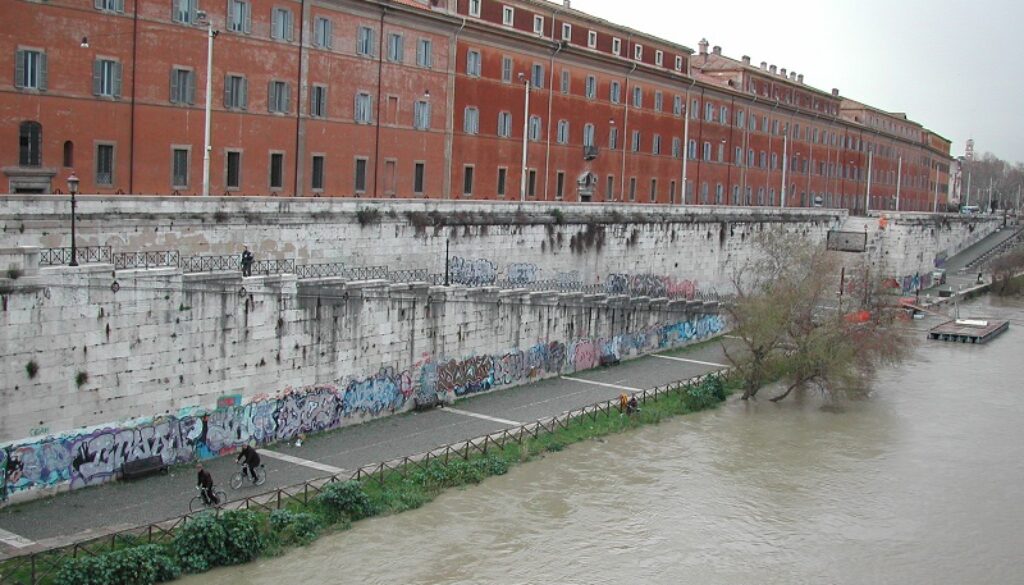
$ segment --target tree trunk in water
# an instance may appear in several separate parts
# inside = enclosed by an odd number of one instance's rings
[[[788,396],[794,389],[802,384],[802,380],[798,380],[797,382],[788,387],[786,391],[782,394],[778,396],[774,397],[769,400],[772,402],[777,402],[782,400]]]

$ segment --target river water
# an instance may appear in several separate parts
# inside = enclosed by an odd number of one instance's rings
[[[1011,319],[1011,330],[984,347],[923,341],[907,363],[881,372],[869,398],[835,407],[812,395],[779,403],[730,401],[721,408],[597,441],[576,445],[471,488],[449,492],[420,510],[358,523],[351,531],[328,536],[284,556],[189,578],[186,584],[289,584],[310,583],[396,584],[788,584],[1024,584],[1024,502],[1020,499],[1024,478],[1024,302],[981,299],[964,313]]]

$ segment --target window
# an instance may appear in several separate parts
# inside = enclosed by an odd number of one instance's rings
[[[470,76],[481,76],[481,56],[479,51],[473,50],[467,51],[466,74]]]
[[[120,97],[121,93],[121,75],[122,67],[121,63],[113,60],[100,58],[94,61],[93,72],[93,94],[98,96],[109,97]]]
[[[74,146],[73,142],[69,140],[64,142],[63,147],[63,167],[70,167],[74,166]]]
[[[701,203],[706,204],[708,203],[709,187],[708,183],[704,182],[701,185]]]
[[[537,171],[534,169],[530,169],[528,173],[528,185],[527,194],[533,198],[536,194],[536,185]]]
[[[657,155],[661,155],[661,135],[654,134],[652,141],[652,154]]]
[[[193,24],[197,18],[197,11],[196,0],[172,0],[172,21],[185,24]]]
[[[174,148],[172,151],[172,188],[187,188],[189,184],[189,149],[185,148]]]
[[[513,67],[513,60],[509,57],[502,57],[502,81],[505,83],[510,83],[512,79]]]
[[[290,87],[286,82],[280,81],[270,81],[268,91],[268,111],[275,113],[288,113],[290,106]]]
[[[44,52],[35,50],[18,50],[16,54],[15,75],[15,87],[22,89],[31,89],[43,91],[47,89],[47,57]]]
[[[227,74],[225,78],[225,86],[224,107],[230,109],[247,109],[247,81],[245,77],[238,75]]]
[[[598,41],[598,33],[595,31],[588,31],[588,40],[587,44],[589,48],[596,48]]]
[[[687,146],[687,157],[691,160],[696,160],[697,156],[697,143],[695,139],[690,139]]]
[[[475,17],[479,17],[481,12],[481,6],[482,0],[469,0],[469,15]]]
[[[357,39],[356,54],[362,56],[374,56],[375,52],[374,47],[374,43],[375,31],[369,27],[361,26],[357,30]]]
[[[542,127],[542,119],[538,116],[531,116],[529,119],[529,130],[528,132],[530,141],[539,141],[541,137]]]
[[[725,106],[721,106],[720,110],[719,121],[723,124],[728,124],[729,120],[729,109]]]
[[[417,66],[423,68],[432,68],[432,41],[428,39],[419,39],[417,46]]]
[[[611,127],[609,130],[609,149],[614,151],[617,147],[618,129],[615,127]]]
[[[472,195],[473,191],[474,175],[474,167],[470,165],[464,165],[463,195],[468,196]]]
[[[227,188],[232,189],[236,189],[240,187],[240,169],[241,153],[237,151],[228,151],[226,154],[226,179],[225,183]]]
[[[531,83],[534,88],[540,89],[544,89],[544,67],[540,64],[533,64],[531,71]]]
[[[312,165],[311,188],[314,190],[323,190],[324,186],[324,167],[325,157],[322,155],[314,155],[312,158]]]
[[[293,28],[292,13],[290,9],[284,8],[274,8],[272,14],[271,39],[291,41],[293,38]]]
[[[514,16],[515,12],[513,7],[507,6],[503,6],[502,13],[502,21],[503,25],[510,27],[514,25]]]
[[[714,104],[710,103],[705,103],[705,121],[713,121],[715,113],[715,109]]]
[[[585,89],[585,95],[588,99],[592,99],[596,98],[597,88],[597,84],[595,76],[587,76],[586,80]]]
[[[506,194],[507,172],[507,168],[501,167],[503,168],[498,168],[497,183],[496,193],[500,197],[504,197]]]
[[[431,106],[429,101],[425,100],[417,100],[414,105],[414,128],[418,130],[426,130],[430,128],[431,118]]]
[[[595,145],[595,128],[593,124],[588,123],[584,125],[583,138],[583,145],[587,147],[591,147]]]
[[[396,33],[391,33],[388,37],[388,60],[397,63],[402,63],[404,60],[404,39],[403,35]]]
[[[615,179],[613,175],[608,175],[606,183],[606,200],[614,200],[614,187]]]
[[[510,112],[499,112],[497,128],[497,136],[507,138],[512,136],[512,116]]]
[[[635,130],[632,133],[632,139],[631,148],[632,152],[639,152],[640,150],[641,136],[639,131]]]
[[[314,85],[310,94],[310,109],[309,116],[316,118],[323,118],[327,116],[327,87],[322,85]]]
[[[621,101],[621,87],[619,81],[613,81],[610,86],[609,99],[614,104],[619,104]]]
[[[738,165],[743,165],[743,152],[740,146],[736,146],[734,149],[734,160],[733,164]]]
[[[569,124],[568,120],[559,120],[557,127],[557,142],[560,144],[567,144],[569,141]]]
[[[621,39],[613,37],[612,42],[612,51],[614,55],[619,56],[621,53]]]
[[[568,94],[570,91],[570,86],[571,80],[569,70],[563,69],[560,76],[560,90],[562,94]]]
[[[324,48],[332,48],[332,21],[324,17],[318,17],[315,20],[313,45]]]
[[[674,69],[677,71],[682,71],[683,65],[683,60],[682,56],[676,56],[675,58]]]
[[[699,116],[699,103],[697,99],[693,99],[691,103],[690,111],[690,118],[696,120]]]
[[[704,142],[703,147],[703,160],[708,161],[712,161],[712,151],[710,142]]]
[[[754,167],[756,162],[755,157],[755,153],[753,149],[748,149],[747,154],[747,161],[746,163],[748,167]]]
[[[422,194],[424,190],[425,163],[417,162],[414,168],[414,194]]]
[[[643,104],[643,92],[641,87],[637,86],[633,88],[633,107],[641,108]]]
[[[561,199],[564,197],[565,179],[565,173],[562,171],[558,171],[556,175],[556,199]]]
[[[652,177],[650,188],[650,202],[656,202],[657,198],[657,179]]]
[[[724,189],[723,185],[719,182],[716,186],[715,197],[715,203],[719,205],[723,204]]]
[[[114,145],[110,144],[96,144],[95,171],[95,181],[97,185],[112,186],[114,181]]]
[[[683,113],[683,100],[682,96],[674,96],[673,103],[673,114],[676,116],[681,116]]]
[[[634,44],[634,59],[639,61],[643,61],[643,46],[640,44]]]
[[[357,193],[363,193],[366,191],[367,175],[367,159],[363,158],[357,158],[355,161],[354,184],[354,191]]]
[[[94,7],[98,10],[109,12],[124,13],[124,0],[94,0]]]
[[[354,115],[354,120],[356,123],[367,124],[372,123],[373,119],[373,114],[372,103],[370,94],[363,92],[361,92],[356,95]]]
[[[184,68],[175,67],[171,69],[170,86],[170,102],[176,104],[194,104],[195,96],[195,85],[194,72]]]
[[[655,63],[658,67],[663,65],[663,59],[664,55],[662,50],[656,50],[655,55]]]
[[[19,166],[37,167],[41,165],[41,150],[42,146],[41,135],[41,124],[34,121],[28,121],[20,124],[19,129]]]
[[[269,187],[272,189],[279,189],[283,187],[284,153],[271,153],[270,158],[270,163],[269,174],[270,172]]]
[[[720,163],[725,161],[725,146],[724,141],[718,145],[717,160]]]
[[[629,201],[636,201],[636,193],[637,181],[636,177],[630,177],[629,194]]]
[[[464,113],[464,126],[463,130],[465,134],[476,135],[479,131],[479,110],[475,107],[470,106],[465,108]]]
[[[681,139],[677,138],[673,138],[672,145],[672,158],[679,158],[681,155]]]
[[[251,33],[251,3],[247,0],[229,0],[227,18],[227,29],[232,32],[247,34]]]
[[[656,91],[655,93],[654,108],[656,112],[661,112],[663,109],[663,95],[661,91]]]
[[[568,23],[562,23],[562,32],[561,36],[562,40],[567,41],[571,41],[572,37],[572,25]]]
[[[543,36],[544,34],[544,17],[536,14],[533,18],[533,31],[535,34]]]

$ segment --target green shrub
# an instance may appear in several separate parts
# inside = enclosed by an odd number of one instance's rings
[[[322,523],[319,517],[313,514],[305,512],[295,512],[285,509],[274,510],[270,515],[270,526],[273,533],[279,540],[280,544],[295,545],[304,545],[316,540],[322,528]]]
[[[726,399],[726,394],[724,384],[720,378],[716,376],[705,379],[701,383],[694,385],[685,391],[685,401],[688,407],[694,410],[699,410],[707,408]]]
[[[222,560],[221,564],[227,565],[247,562],[258,557],[264,546],[263,530],[265,526],[265,517],[257,512],[249,510],[235,510],[223,512],[219,517],[218,521],[224,529],[225,535],[224,550],[225,556]]]
[[[164,547],[159,545],[144,545],[137,547],[122,549],[95,556],[84,556],[66,561],[59,570],[54,583],[58,585],[146,585],[173,580],[181,574],[180,568]]]
[[[353,521],[372,516],[374,511],[370,499],[363,489],[362,485],[356,481],[335,482],[326,486],[316,498],[317,502],[322,506],[332,519],[337,519],[340,514]]]
[[[187,572],[194,573],[202,572],[221,564],[226,555],[225,550],[225,544],[227,536],[224,528],[213,513],[206,513],[200,515],[177,530],[173,542],[173,547],[179,559],[182,569]]]

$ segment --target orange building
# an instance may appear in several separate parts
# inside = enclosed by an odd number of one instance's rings
[[[928,210],[945,207],[950,143],[906,118],[806,86],[801,76],[725,56],[702,41],[698,51],[547,2],[524,0],[330,0],[237,0],[199,5],[199,0],[2,0],[0,66],[14,74],[0,81],[0,191],[53,193],[74,170],[85,193],[203,194],[208,42],[213,30],[210,114],[209,191],[211,195],[341,196],[656,202],[660,203],[864,207],[869,191],[871,209],[893,209],[899,189],[901,210]]]

